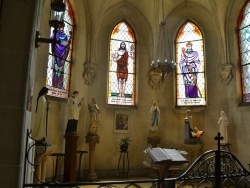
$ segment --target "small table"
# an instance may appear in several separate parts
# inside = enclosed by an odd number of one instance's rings
[[[77,180],[80,180],[80,173],[81,165],[82,155],[85,153],[89,153],[86,151],[76,151],[77,154],[80,154],[79,158],[78,171],[78,175]]]
[[[128,177],[129,169],[130,171],[129,162],[128,151],[120,151],[120,155],[118,163],[118,168],[119,178],[121,175],[124,179],[124,176]]]
[[[55,178],[57,177],[57,173],[59,162],[62,156],[63,157],[66,155],[63,153],[53,153],[51,154],[52,158],[54,155],[56,158],[56,162],[54,176],[54,180],[58,180]]]
[[[56,165],[55,169],[54,178],[56,181],[58,167],[60,159],[65,156],[65,153],[52,153],[51,156],[55,156],[56,158]],[[81,179],[80,178],[80,173],[81,165],[82,155],[85,153],[89,153],[86,151],[76,151],[76,154],[79,154],[79,158],[78,171],[78,175],[77,180]]]

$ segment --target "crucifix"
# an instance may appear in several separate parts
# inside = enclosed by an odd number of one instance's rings
[[[218,146],[218,151],[220,151],[220,141],[224,139],[223,135],[222,137],[220,132],[219,131],[217,135],[214,139],[217,140]]]
[[[220,141],[224,139],[223,135],[222,137],[220,132],[219,131],[217,135],[214,139],[217,140],[218,144],[218,149],[219,150],[215,151],[215,177],[216,181],[215,184],[216,186],[214,187],[220,187],[220,173],[221,169],[220,158],[221,158],[220,153]]]

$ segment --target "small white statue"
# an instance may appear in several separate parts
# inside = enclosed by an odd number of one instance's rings
[[[229,123],[227,116],[226,116],[224,111],[221,111],[221,115],[218,122],[219,126],[219,131],[222,137],[223,135],[224,139],[220,142],[223,143],[228,143],[228,131],[227,131]]]

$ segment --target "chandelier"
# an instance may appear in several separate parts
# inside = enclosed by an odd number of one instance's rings
[[[162,20],[159,26],[158,40],[157,45],[157,50],[156,55],[151,64],[151,71],[161,72],[161,76],[162,82],[164,82],[164,78],[168,73],[173,72],[175,71],[176,65],[172,59],[170,49],[169,40],[167,34],[166,25],[166,21],[164,21],[164,0],[162,0]],[[169,51],[171,62],[168,62],[167,57],[167,50]],[[167,47],[168,45],[168,49]]]

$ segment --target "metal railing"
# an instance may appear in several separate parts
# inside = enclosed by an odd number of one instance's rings
[[[146,179],[113,181],[79,182],[58,182],[55,176],[44,181],[39,180],[39,183],[25,182],[27,173],[24,167],[24,179],[23,188],[28,187],[70,187],[75,188],[82,187],[86,187],[89,185],[96,185],[98,188],[105,187],[109,188],[114,187],[119,188],[119,186],[123,188],[135,187],[138,188],[176,188],[174,187],[181,188],[187,187],[200,188],[206,187],[208,188],[212,187],[217,188],[233,188],[250,187],[250,172],[244,168],[244,167],[236,157],[231,153],[220,149],[220,143],[221,137],[219,132],[216,138],[214,139],[218,140],[218,150],[211,150],[204,153],[196,159],[196,160],[184,173],[177,177],[160,179],[161,178],[151,179],[150,178]],[[38,165],[29,160],[29,153],[36,144],[28,145],[29,134],[28,133],[26,148],[25,165],[32,165],[34,168],[34,176],[39,179],[36,175]],[[36,157],[40,154],[44,154],[42,153],[35,153]],[[44,152],[46,151],[46,147],[44,144]]]

